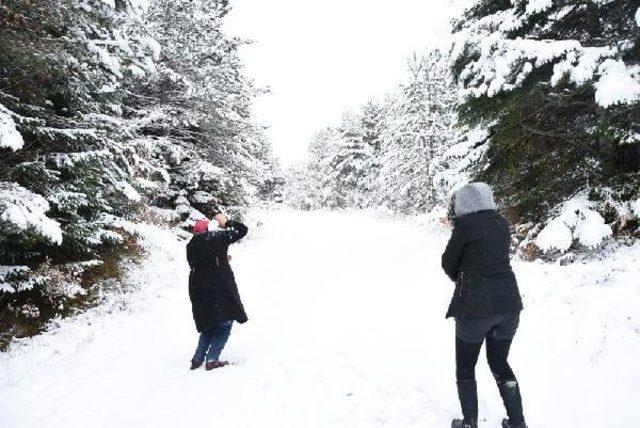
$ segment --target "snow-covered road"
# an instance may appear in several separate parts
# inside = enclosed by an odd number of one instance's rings
[[[0,425],[4,427],[292,427],[447,427],[459,411],[454,382],[453,322],[443,319],[452,287],[438,267],[447,232],[414,222],[380,219],[369,213],[301,212],[283,210],[253,214],[263,225],[252,229],[249,238],[232,250],[234,269],[251,322],[235,327],[223,356],[238,364],[211,372],[187,370],[196,339],[186,287],[187,269],[182,242],[179,246],[171,233],[148,230],[149,261],[131,272],[131,280],[146,285],[125,298],[129,300],[124,310],[114,303],[62,322],[58,329],[18,344],[0,358]],[[640,290],[638,267],[640,248],[636,246],[606,261],[563,267],[540,264],[515,263],[526,307],[512,354],[512,364],[521,382],[526,414],[531,427],[596,427],[631,426],[640,419],[640,363]],[[482,427],[497,427],[503,415],[499,395],[483,358],[478,367]]]

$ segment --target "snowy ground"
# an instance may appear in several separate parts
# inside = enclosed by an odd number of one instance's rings
[[[147,228],[149,261],[131,273],[131,281],[145,284],[122,309],[120,300],[61,323],[60,328],[18,344],[0,357],[0,419],[3,427],[177,427],[203,425],[218,427],[447,427],[458,411],[454,380],[453,323],[443,318],[452,288],[440,270],[439,259],[447,234],[432,226],[374,218],[373,214],[277,211],[255,213],[263,224],[251,231],[250,238],[232,250],[234,268],[251,322],[235,328],[224,356],[238,364],[215,372],[189,371],[187,367],[196,339],[186,288],[187,269],[183,243],[178,243],[171,233]],[[627,426],[640,419],[640,363],[640,283],[639,279],[640,245],[600,262],[566,267],[521,263],[515,263],[526,307],[511,358],[523,390],[526,415],[531,427],[602,427]],[[478,367],[482,427],[497,427],[503,415],[498,393],[483,358]]]

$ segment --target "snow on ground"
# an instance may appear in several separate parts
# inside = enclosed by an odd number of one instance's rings
[[[188,370],[188,363],[197,338],[190,314],[184,246],[171,232],[148,227],[142,228],[151,257],[131,272],[130,281],[143,285],[139,291],[113,299],[111,303],[60,323],[59,328],[16,344],[10,352],[0,355],[0,419],[3,427],[171,427],[204,424],[217,427],[445,427],[459,414],[454,377],[454,323],[443,316],[453,287],[438,268],[448,232],[416,221],[396,221],[376,217],[372,213],[300,212],[285,210],[253,213],[263,225],[251,229],[249,238],[232,250],[235,271],[250,319],[246,325],[236,326],[223,356],[238,364],[212,372]],[[639,245],[601,261],[564,267],[539,263],[515,263],[526,307],[512,353],[512,363],[522,385],[526,415],[531,427],[620,427],[640,418],[640,365],[636,364],[640,343],[640,284],[638,280]],[[478,366],[481,426],[497,427],[503,415],[499,396],[483,357]]]

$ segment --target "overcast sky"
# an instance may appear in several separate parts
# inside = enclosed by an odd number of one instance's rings
[[[270,127],[268,133],[276,154],[285,166],[305,158],[310,139],[317,131],[337,120],[346,109],[356,108],[371,98],[381,97],[401,81],[405,74],[406,58],[414,51],[441,44],[449,32],[449,21],[453,15],[460,12],[460,1],[442,0],[246,0],[232,0],[233,10],[227,21],[227,31],[231,34],[252,39],[256,42],[241,52],[249,73],[259,86],[269,86],[272,92],[257,100],[255,112],[259,120]]]

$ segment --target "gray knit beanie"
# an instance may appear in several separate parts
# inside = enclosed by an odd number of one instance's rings
[[[454,214],[457,217],[476,212],[486,210],[495,210],[496,206],[492,190],[488,184],[480,182],[467,184],[456,191],[453,197],[454,199]]]

